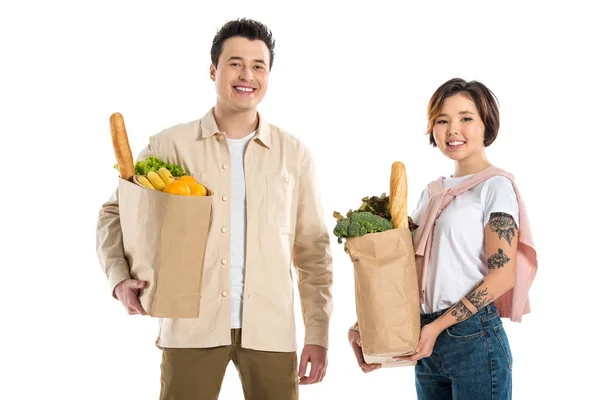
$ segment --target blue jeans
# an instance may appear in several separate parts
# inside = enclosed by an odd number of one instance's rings
[[[431,357],[419,360],[415,368],[416,387],[419,400],[440,400],[444,399],[463,400],[504,400],[512,398],[512,356],[508,340],[494,304],[486,307],[470,318],[452,326],[438,336]],[[432,322],[443,314],[447,309],[438,312],[421,316],[421,326]]]

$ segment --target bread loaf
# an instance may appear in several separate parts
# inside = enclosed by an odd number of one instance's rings
[[[408,228],[409,226],[407,208],[407,181],[406,170],[404,164],[400,162],[395,162],[392,166],[390,181],[390,211],[394,228]]]
[[[113,147],[117,161],[117,164],[119,169],[120,177],[126,180],[130,180],[134,174],[134,164],[131,150],[129,144],[124,122],[122,115],[119,113],[113,113],[110,118],[110,122],[112,141]]]

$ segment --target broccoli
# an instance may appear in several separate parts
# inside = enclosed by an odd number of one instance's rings
[[[348,237],[348,227],[350,223],[349,219],[341,219],[337,224],[333,231],[334,235],[338,237],[338,243],[342,244],[342,237]]]
[[[387,231],[393,228],[392,222],[382,217],[375,215],[370,212],[356,212],[351,214],[349,218],[339,220],[333,232],[338,238],[338,243],[342,243],[342,238],[361,236],[371,233]]]

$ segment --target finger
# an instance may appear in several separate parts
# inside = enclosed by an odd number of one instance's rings
[[[300,363],[299,366],[299,370],[298,374],[300,377],[304,377],[306,373],[308,361],[309,357],[307,352],[303,351],[301,357]]]
[[[414,355],[408,356],[398,356],[393,358],[401,360],[406,361],[417,361],[425,357],[424,356],[422,353],[415,353]]]
[[[364,373],[366,373],[371,372],[380,368],[381,368],[381,364],[371,364],[361,363],[360,366]]]
[[[320,380],[320,382],[323,381],[326,375],[327,370],[327,366],[326,364],[324,368],[323,368]]]
[[[324,366],[319,370],[314,383],[319,383],[323,381],[325,371],[325,367]]]
[[[357,340],[357,345],[360,347],[362,347],[362,342],[360,338]]]
[[[424,346],[424,342],[425,342],[423,338],[421,337],[418,342],[415,350],[415,354],[416,354],[420,353]]]
[[[127,306],[127,311],[128,315],[134,315],[139,314],[137,310],[136,310],[132,307]]]
[[[147,314],[143,308],[138,298],[136,296],[134,299],[130,300],[130,307],[131,307],[138,313],[142,315],[147,315]]]
[[[364,357],[362,351],[362,350],[357,344],[353,344],[352,347],[358,362],[360,363],[358,364],[365,363]]]
[[[148,315],[146,311],[144,309],[138,301],[138,305],[136,306],[136,310],[139,314],[144,316]]]
[[[310,374],[307,378],[306,380],[306,384],[311,384],[315,383],[317,376],[319,372],[319,366],[312,363],[311,362],[311,367]]]
[[[142,289],[146,288],[147,284],[147,281],[141,281],[137,280],[133,286],[134,288],[138,289]]]

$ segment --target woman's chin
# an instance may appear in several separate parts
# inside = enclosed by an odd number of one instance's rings
[[[456,151],[442,150],[443,155],[452,160],[458,162],[468,158],[468,155],[463,152],[459,151]]]

